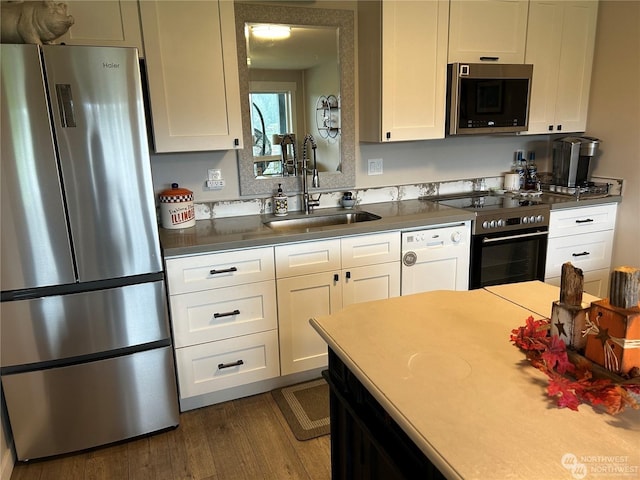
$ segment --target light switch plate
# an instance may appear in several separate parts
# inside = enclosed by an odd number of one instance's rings
[[[368,175],[382,175],[383,173],[383,160],[384,159],[381,158],[377,159],[368,159]]]

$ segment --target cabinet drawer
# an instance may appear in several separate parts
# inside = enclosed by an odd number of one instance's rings
[[[176,356],[180,394],[181,398],[196,396],[279,376],[279,359],[277,330],[249,335],[177,349]]]
[[[275,280],[170,296],[170,301],[175,344],[177,348],[270,330],[277,328],[277,318]]]
[[[281,278],[335,270],[339,270],[341,265],[340,256],[340,239],[297,243],[284,245],[275,247],[275,260],[276,264],[277,278]]]
[[[545,272],[545,277],[551,277],[560,276],[562,265],[567,262],[571,262],[572,265],[585,271],[589,271],[606,268],[610,268],[613,238],[613,230],[589,233],[582,235],[569,236],[549,239]]]
[[[341,248],[342,268],[351,268],[368,265],[399,261],[400,257],[400,232],[388,232],[384,233],[358,236],[346,237],[341,240]]]
[[[563,210],[553,210],[550,215],[549,236],[551,238],[567,235],[572,235],[605,230],[610,230],[614,229],[617,208],[617,204],[607,204]]]
[[[192,292],[274,279],[273,247],[229,251],[211,254],[191,256],[167,260],[167,273],[168,289],[170,295]]]

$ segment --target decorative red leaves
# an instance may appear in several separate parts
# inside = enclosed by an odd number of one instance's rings
[[[545,373],[549,379],[547,390],[549,396],[556,399],[557,407],[577,410],[580,403],[588,403],[593,406],[600,405],[610,414],[616,414],[621,412],[627,407],[640,410],[640,405],[632,393],[640,396],[640,384],[629,384],[615,383],[607,378],[594,379],[589,362],[578,360],[574,365],[569,358],[565,343],[556,335],[548,336],[550,321],[546,319],[542,320],[534,320],[531,316],[526,319],[526,325],[513,330],[510,339],[516,346],[526,352],[527,358],[533,366]]]

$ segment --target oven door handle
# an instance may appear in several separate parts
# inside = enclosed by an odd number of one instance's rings
[[[539,237],[543,237],[548,235],[547,230],[542,232],[536,232],[507,236],[495,238],[483,238],[482,241],[483,244],[519,239],[526,238]]]

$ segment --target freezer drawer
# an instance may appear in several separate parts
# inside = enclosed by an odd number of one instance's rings
[[[1,367],[6,367],[65,359],[130,347],[146,343],[168,340],[170,336],[167,317],[166,297],[163,281],[157,281],[96,291],[4,302],[0,306],[2,319],[1,328]]]
[[[173,360],[171,348],[165,347],[99,361],[64,367],[3,376],[2,381],[18,459],[25,460],[60,454],[93,447],[179,425],[179,417]]]

